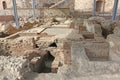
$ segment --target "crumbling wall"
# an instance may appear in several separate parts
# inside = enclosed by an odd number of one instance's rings
[[[93,3],[94,0],[83,0],[85,1],[81,0],[75,0],[75,8],[74,6],[75,10],[87,11],[91,11],[90,12],[93,10],[93,6],[94,2]],[[103,1],[102,2],[102,7],[101,5],[102,9],[103,12],[103,6],[104,8],[105,13],[106,12],[110,12],[110,14],[113,10],[114,0],[105,0],[105,3],[104,0],[101,0],[100,1]],[[119,1],[118,6],[120,3]],[[95,1],[99,1],[100,0],[98,0]],[[120,10],[117,11],[120,12]],[[118,8],[120,7],[119,5]],[[96,6],[98,6],[97,4]]]
[[[75,10],[88,11],[92,11],[93,9],[93,0],[92,1],[90,0],[83,0],[85,1],[81,0],[64,0],[66,1],[61,4],[55,7],[62,8],[72,8],[73,9],[74,7]],[[36,0],[36,6],[37,8],[41,8],[47,4],[50,6],[51,5],[53,5],[58,2],[62,0]],[[32,8],[32,1],[30,0],[21,0],[23,1],[19,0],[16,0],[17,6],[19,8]],[[101,5],[102,9],[101,7],[102,10],[104,6],[105,13],[106,12],[112,12],[114,3],[114,0],[108,0],[110,1],[106,0],[108,1],[103,2],[105,1],[102,1],[102,7]],[[12,0],[5,0],[6,2],[7,4],[7,8],[13,8]],[[0,10],[3,10],[3,6],[2,3],[4,0],[2,0],[0,2]],[[119,8],[120,6],[118,6],[118,12],[120,12]],[[120,5],[120,2],[119,3]]]
[[[6,1],[7,5],[7,9],[8,8],[12,7],[12,3],[10,2],[13,0],[0,0],[0,10],[3,10],[3,6],[2,2],[5,1]]]
[[[16,0],[17,7],[20,8],[31,8],[32,7],[31,2],[31,0]],[[0,0],[0,10],[3,10],[3,7],[2,2],[5,1],[6,1],[7,5],[7,8],[13,8],[13,5],[12,0]]]
[[[42,8],[43,6],[51,4],[51,6],[53,2],[54,4],[62,0],[36,0],[35,2],[36,4],[37,9],[38,8]],[[32,8],[32,1],[30,0],[21,0],[23,1],[19,0],[16,0],[17,7],[20,8]],[[67,8],[73,4],[74,4],[73,1],[75,0],[64,0],[66,1],[61,4],[56,7],[58,7]],[[6,0],[7,6],[7,8],[13,8],[12,0]],[[3,8],[2,2],[5,0],[1,0],[0,3],[0,9],[4,9]]]

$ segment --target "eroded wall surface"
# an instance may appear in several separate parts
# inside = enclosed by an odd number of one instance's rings
[[[94,4],[93,0],[83,0],[85,1],[81,0],[65,0],[64,2],[54,7],[61,8],[69,8],[73,10],[74,8],[76,11],[91,12],[93,9],[93,4]],[[103,11],[105,12],[112,13],[113,10],[114,0],[104,0],[100,1],[102,0],[97,0],[97,11],[99,12],[103,12]],[[45,6],[46,5],[51,6],[49,5],[53,5],[62,0],[35,0],[36,2],[36,8],[41,8]],[[17,6],[18,9],[23,8],[31,9],[32,7],[32,0],[16,0]],[[12,0],[0,0],[0,15],[1,15],[5,14],[3,8],[3,1],[6,1],[7,6],[8,10],[9,8],[13,8]],[[120,2],[119,0],[118,9],[119,14],[120,12],[120,5],[119,7]],[[7,14],[12,12],[14,11],[8,11]],[[26,11],[25,14],[27,13]],[[30,10],[29,12],[31,12]]]
[[[87,11],[91,11],[93,8],[93,4],[94,4],[93,0],[83,0],[85,1],[81,0],[75,0],[75,7],[74,5],[75,10]],[[98,2],[96,6],[100,8],[101,6],[101,12],[104,10],[106,12],[110,12],[110,14],[113,10],[114,2],[114,0],[97,0],[97,2]],[[120,5],[119,7],[120,2],[119,0],[118,7],[118,12],[120,12]],[[99,2],[100,1],[102,2]],[[104,8],[105,9],[103,9],[103,8]]]

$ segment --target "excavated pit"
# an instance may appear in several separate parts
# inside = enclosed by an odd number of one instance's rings
[[[52,56],[50,52],[48,51],[44,58],[45,66],[43,69],[44,70],[40,73],[56,73],[54,72],[52,72],[52,64],[55,58],[56,57]],[[57,74],[57,69],[56,71]]]
[[[102,35],[100,35],[94,32],[91,32],[87,31],[85,27],[83,28],[83,21],[77,21],[80,22],[82,25],[77,26],[77,28],[75,28],[74,21],[72,20],[67,20],[64,25],[64,19],[61,24],[61,22],[56,20],[57,19],[52,19],[55,23],[53,24],[50,20],[51,24],[46,26],[47,25],[34,28],[33,27],[34,24],[30,24],[30,28],[29,27],[24,28],[25,31],[21,31],[12,35],[5,37],[4,37],[3,41],[1,38],[0,43],[0,57],[3,56],[10,56],[12,60],[12,57],[17,57],[16,61],[17,60],[19,60],[19,57],[24,56],[27,61],[28,59],[28,65],[23,66],[25,69],[30,68],[30,70],[28,73],[34,73],[40,76],[44,77],[44,75],[47,75],[54,78],[55,77],[61,77],[59,74],[71,76],[74,72],[75,76],[78,76],[85,75],[85,76],[97,74],[98,75],[104,73],[104,74],[114,72],[116,72],[118,68],[119,71],[119,64],[115,62],[113,62],[110,58],[110,43],[107,42],[105,38],[107,38],[106,34],[108,35],[107,33],[103,34],[104,33],[102,30]],[[66,69],[65,67],[67,66],[67,70],[64,69]],[[59,19],[57,20],[61,19],[63,18],[57,18]],[[29,23],[25,25],[26,27]],[[72,23],[72,27],[70,27],[71,25]],[[21,71],[22,73],[25,71]],[[14,60],[13,63],[11,64],[14,64]],[[67,22],[70,21],[70,23]],[[31,28],[33,28],[33,29],[29,29]],[[19,66],[19,64],[16,65]],[[50,76],[53,75],[55,76]],[[63,80],[65,79],[60,79]]]
[[[92,43],[95,45],[93,45],[89,43],[89,44],[86,48],[85,46],[86,55],[90,61],[110,61],[109,58],[109,56],[108,47],[103,47],[100,42],[99,44],[97,43]],[[102,44],[103,44],[103,43],[102,42]],[[86,45],[87,45],[87,44],[86,43]],[[92,46],[92,47],[91,48],[91,46]],[[97,46],[99,47],[96,47]]]
[[[57,69],[56,72],[55,71],[53,72],[52,69],[52,64],[55,58],[54,55],[53,57],[49,51],[43,56],[35,57],[31,60],[30,66],[32,71],[37,73],[55,73],[57,72]]]
[[[82,42],[81,42],[85,49],[86,53],[87,56],[90,61],[109,61],[109,43],[104,40],[103,41],[97,40],[95,39],[95,35],[91,33],[87,34],[89,33],[85,34],[82,34],[82,36],[83,36],[85,40]]]
[[[92,61],[110,61],[109,58],[109,50],[108,47],[110,47],[105,45],[109,45],[108,44],[102,43],[95,43],[91,44],[93,43],[87,43],[89,44],[85,44],[85,48],[86,54],[89,60]],[[103,45],[107,46],[105,47],[103,47]]]

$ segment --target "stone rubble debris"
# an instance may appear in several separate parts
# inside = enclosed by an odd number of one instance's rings
[[[25,75],[26,74],[30,72],[29,63],[29,61],[23,57],[13,57],[7,56],[9,57],[1,56],[0,57],[0,71],[1,69],[0,74],[1,74],[0,77],[4,78],[0,80],[11,80],[9,79],[14,80],[23,80]]]

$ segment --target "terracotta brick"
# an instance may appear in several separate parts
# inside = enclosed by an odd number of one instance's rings
[[[4,16],[0,16],[0,22],[5,21],[15,21],[14,16],[12,15],[6,15]]]

